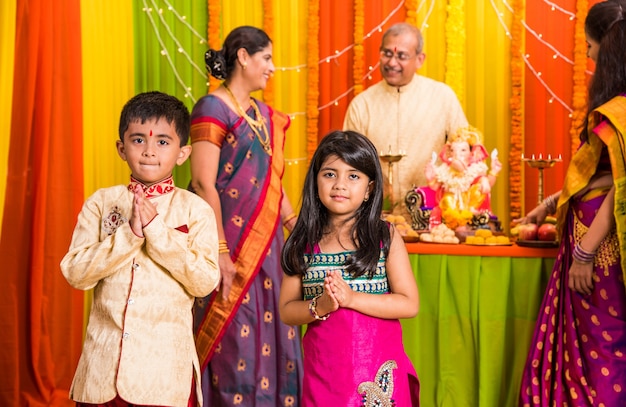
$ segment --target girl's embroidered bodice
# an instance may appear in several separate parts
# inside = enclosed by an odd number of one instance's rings
[[[323,253],[305,254],[305,261],[308,265],[307,270],[302,279],[304,299],[307,300],[311,299],[323,292],[324,279],[330,270],[340,270],[343,279],[348,283],[352,290],[359,292],[365,292],[375,294],[385,294],[389,292],[389,288],[385,265],[386,260],[381,249],[378,263],[374,275],[371,279],[365,274],[356,278],[346,271],[345,260],[355,252]]]

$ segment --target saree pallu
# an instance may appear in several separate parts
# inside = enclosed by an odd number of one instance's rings
[[[570,407],[589,406],[599,407],[626,406],[626,295],[620,262],[620,249],[615,229],[605,238],[596,252],[593,269],[593,292],[589,295],[581,294],[568,288],[569,269],[572,263],[572,250],[587,230],[606,195],[606,191],[589,191],[584,197],[571,199],[563,231],[563,240],[542,303],[522,378],[520,397],[520,406],[566,406]]]
[[[398,407],[419,406],[419,382],[415,371],[403,348],[401,325],[398,320],[387,320],[371,317],[349,309],[340,308],[324,321],[319,321],[309,324],[303,339],[305,381],[304,379],[302,407],[340,406],[344,407],[371,406]]]
[[[237,271],[228,301],[221,300],[221,292],[197,301],[194,310],[197,347],[202,369],[202,386],[206,406],[221,406],[294,407],[299,405],[302,365],[299,329],[283,324],[278,317],[278,300],[283,273],[280,264],[280,255],[284,241],[280,218],[284,164],[283,150],[286,130],[289,125],[289,117],[256,100],[262,118],[256,117],[252,106],[246,114],[257,120],[264,120],[269,132],[272,154],[267,154],[257,136],[244,119],[236,114],[218,97],[207,95],[197,102],[192,112],[191,142],[208,141],[221,147],[216,185],[220,197],[223,227],[232,259]]]

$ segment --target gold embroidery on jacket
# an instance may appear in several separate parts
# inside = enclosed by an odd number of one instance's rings
[[[109,235],[114,234],[118,227],[128,220],[121,214],[120,209],[115,205],[111,210],[109,214],[102,220],[102,227],[105,232]]]

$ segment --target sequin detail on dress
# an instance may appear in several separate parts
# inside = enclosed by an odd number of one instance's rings
[[[359,394],[363,394],[363,407],[396,407],[395,401],[392,398],[394,388],[393,377],[393,369],[397,368],[396,361],[390,360],[384,363],[379,369],[376,375],[374,382],[364,382],[358,385],[358,390]]]

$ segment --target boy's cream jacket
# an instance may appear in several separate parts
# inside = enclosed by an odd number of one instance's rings
[[[72,400],[89,403],[104,403],[118,395],[129,403],[187,407],[195,373],[196,389],[200,389],[199,363],[194,342],[192,311],[194,297],[206,297],[219,283],[217,230],[214,214],[209,205],[196,195],[181,189],[151,199],[157,206],[158,216],[142,230],[145,238],[137,237],[129,228],[133,195],[124,185],[99,190],[86,201],[79,215],[69,251],[61,262],[62,273],[73,287],[83,290],[95,289],[84,345],[70,393]],[[201,405],[201,391],[197,391]]]

